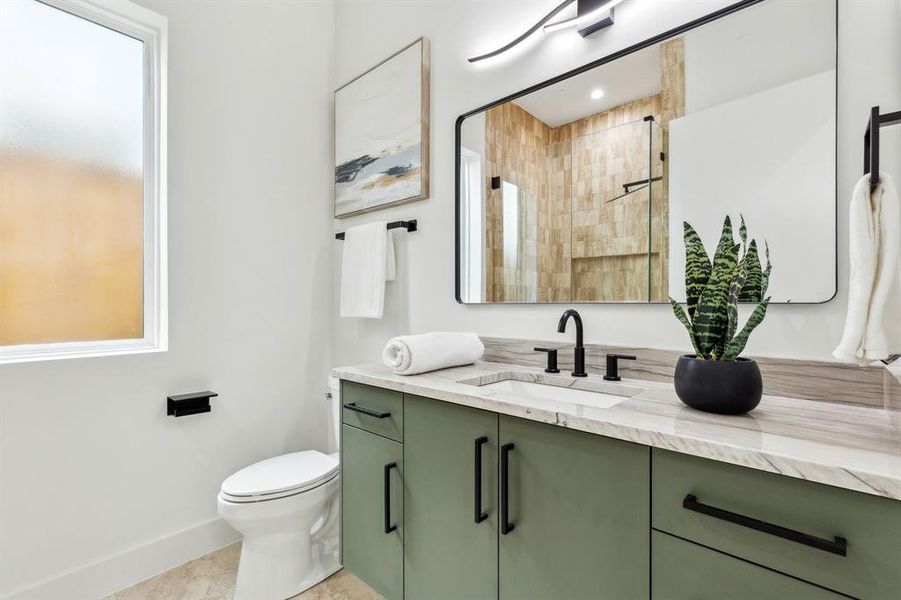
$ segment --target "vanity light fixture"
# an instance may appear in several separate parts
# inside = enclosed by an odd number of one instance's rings
[[[499,55],[513,48],[525,40],[537,31],[543,28],[544,33],[549,33],[578,26],[578,32],[582,37],[586,37],[613,24],[613,8],[625,0],[564,0],[528,30],[507,44],[493,51],[477,56],[469,58],[469,62],[473,63]],[[577,5],[577,13],[575,17],[549,24],[548,22],[573,3]]]
[[[580,0],[577,5],[577,16],[544,26],[544,33],[550,33],[582,25],[586,26],[578,30],[581,36],[585,37],[600,29],[613,24],[613,8],[624,0]]]
[[[598,88],[591,91],[590,96],[591,99],[596,100],[603,98],[604,94],[603,90]]]

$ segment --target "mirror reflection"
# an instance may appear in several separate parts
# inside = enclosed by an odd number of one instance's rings
[[[774,302],[822,302],[831,298],[835,289],[835,87],[836,3],[766,1],[540,89],[467,115],[459,126],[459,300],[466,303],[663,302],[670,296],[684,300],[682,222],[690,222],[708,247],[715,247],[724,215],[742,216],[775,258],[770,291]]]

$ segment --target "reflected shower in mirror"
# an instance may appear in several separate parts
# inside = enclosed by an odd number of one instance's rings
[[[662,302],[670,296],[684,299],[682,222],[691,222],[709,249],[715,247],[724,215],[744,216],[751,230],[768,243],[775,264],[770,289],[774,302],[824,302],[835,292],[835,163],[836,3],[763,1],[722,15],[612,60],[603,59],[524,94],[518,94],[462,116],[458,121],[458,246],[457,297],[463,303]]]

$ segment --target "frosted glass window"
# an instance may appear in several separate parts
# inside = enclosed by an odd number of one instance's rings
[[[145,337],[145,248],[145,41],[36,0],[1,0],[0,5],[0,346],[105,340],[131,340]]]

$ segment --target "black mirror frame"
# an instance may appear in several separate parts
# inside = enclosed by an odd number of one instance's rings
[[[465,119],[590,70],[669,39],[747,8],[764,2],[766,0],[741,0],[733,4],[603,57],[460,115],[455,122],[455,150],[454,154],[455,192],[455,299],[458,304],[475,306],[482,305],[513,305],[606,304],[657,305],[670,303],[661,301],[637,301],[557,302],[527,302],[467,303],[462,301],[461,292],[461,244],[460,167],[462,136],[461,135],[462,125]],[[833,0],[835,4],[835,64],[836,78],[835,101],[835,148],[834,152],[836,168],[834,176],[836,196],[834,200],[835,222],[835,244],[833,294],[825,300],[806,302],[771,302],[773,304],[820,305],[835,300],[838,290],[838,100],[839,63],[838,59],[839,39],[838,31],[839,23],[839,0]]]

